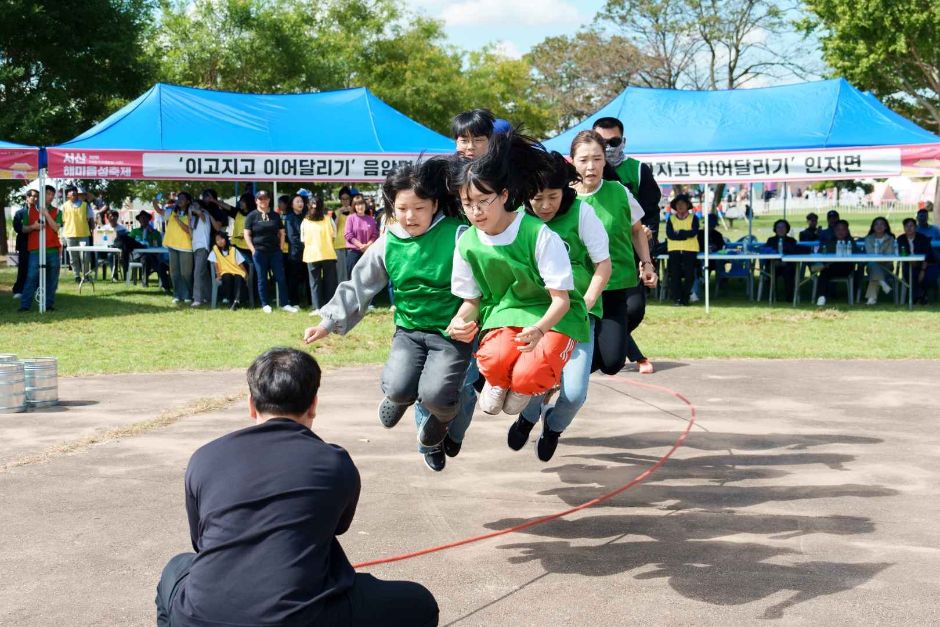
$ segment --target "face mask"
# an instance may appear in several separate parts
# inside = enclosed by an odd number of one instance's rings
[[[609,144],[605,146],[605,156],[607,163],[613,167],[620,165],[624,160],[624,144],[621,140],[615,147]]]

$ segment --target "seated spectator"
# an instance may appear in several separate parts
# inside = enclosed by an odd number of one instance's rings
[[[799,233],[799,242],[812,242],[819,241],[818,216],[815,212],[811,212],[806,215],[807,227]]]
[[[836,223],[840,220],[840,215],[838,211],[834,210],[829,210],[827,213],[827,221],[828,225],[827,228],[818,231],[818,241],[821,243],[830,242],[835,239],[834,232]]]
[[[240,306],[242,301],[248,298],[247,291],[247,269],[245,259],[237,249],[231,245],[228,235],[223,230],[216,233],[214,246],[208,257],[208,262],[215,264],[215,278],[221,283],[218,294],[223,305],[230,305],[230,309],[235,312]]]
[[[801,253],[796,239],[789,235],[792,226],[786,219],[780,219],[775,222],[773,228],[775,234],[766,241],[765,246],[773,252],[785,255],[792,255]],[[793,264],[775,262],[773,266],[776,279],[782,278],[785,288],[786,298],[792,300],[794,296],[796,269]]]
[[[158,248],[162,246],[162,236],[152,223],[151,215],[146,211],[142,210],[135,216],[140,226],[130,231],[127,238],[120,239],[118,244],[122,251],[122,260],[126,277],[128,270],[128,264],[131,259],[139,260],[142,264],[144,277],[155,272],[158,276],[162,287],[165,291],[170,292],[169,267],[166,255],[151,254],[141,255],[135,255],[133,251],[143,248]]]
[[[919,209],[916,214],[917,232],[926,236],[931,240],[940,240],[940,227],[929,224],[928,220],[929,216],[929,211],[926,209]]]
[[[865,253],[877,255],[891,255],[895,253],[896,240],[890,228],[888,221],[883,217],[876,217],[873,221],[865,240]],[[876,262],[867,262],[869,284],[866,293],[866,304],[870,306],[877,303],[879,287],[886,294],[890,293],[891,287],[887,281],[888,276],[893,276],[892,263]]]
[[[417,582],[381,581],[367,573],[355,573],[337,538],[351,526],[360,494],[360,473],[345,450],[320,439],[311,429],[316,414],[321,372],[317,362],[306,352],[277,347],[259,356],[248,369],[249,413],[256,424],[223,436],[203,446],[193,454],[185,474],[185,500],[194,553],[177,554],[164,568],[156,594],[157,626],[218,625],[370,625],[423,627],[438,624],[438,607],[431,593]]]
[[[940,270],[940,266],[930,240],[926,235],[917,232],[915,219],[907,218],[903,221],[904,233],[897,238],[899,252],[902,256],[913,255],[925,255],[925,262],[901,263],[904,279],[911,284],[913,291],[913,297],[916,302],[927,305],[926,293],[929,286],[936,284]],[[910,279],[913,272],[913,281]]]
[[[848,278],[855,270],[855,264],[846,262],[824,264],[819,274],[817,288],[817,306],[825,306],[827,302],[832,296],[832,279]],[[835,254],[839,249],[841,243],[854,253],[858,252],[850,233],[848,222],[840,219],[832,226],[833,240],[821,240],[824,253]]]

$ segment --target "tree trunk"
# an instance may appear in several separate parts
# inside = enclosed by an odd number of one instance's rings
[[[0,206],[0,234],[4,235],[0,239],[0,255],[8,255],[9,253],[6,222],[5,206]]]

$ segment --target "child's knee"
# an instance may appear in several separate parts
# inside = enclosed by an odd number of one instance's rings
[[[561,369],[549,362],[533,360],[525,363],[519,363],[513,373],[511,389],[520,394],[531,395],[542,394],[559,383],[561,379]]]

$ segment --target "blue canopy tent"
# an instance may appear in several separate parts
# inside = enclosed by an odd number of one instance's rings
[[[37,175],[39,164],[39,148],[0,140],[0,179],[15,179],[30,180]]]
[[[363,88],[318,93],[265,95],[233,93],[159,84],[75,139],[48,149],[50,175],[60,177],[92,178],[284,181],[383,181],[389,169],[402,160],[412,161],[422,154],[446,153],[453,151],[453,141],[406,117]]]
[[[593,115],[545,143],[548,148],[568,155],[571,141],[578,132],[591,128],[596,119],[609,116],[623,121],[627,153],[649,164],[658,183],[681,184],[705,183],[707,206],[711,183],[783,181],[831,180],[897,176],[937,176],[940,171],[940,138],[887,108],[872,95],[858,91],[843,78],[777,87],[718,91],[683,91],[629,87]],[[705,282],[705,305],[709,307],[708,281]],[[708,264],[707,228],[705,259]]]
[[[777,87],[715,91],[684,91],[629,87],[590,117],[545,143],[547,147],[567,155],[572,138],[581,130],[589,129],[597,118],[609,116],[618,118],[624,123],[628,155],[633,155],[650,164],[659,183],[690,183],[845,179],[907,174],[913,176],[936,176],[936,160],[940,155],[940,138],[886,107],[871,95],[859,91],[842,78]]]

